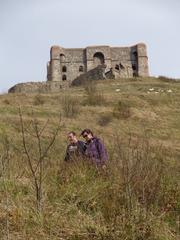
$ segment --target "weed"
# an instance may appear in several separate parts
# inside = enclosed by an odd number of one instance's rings
[[[86,97],[85,104],[88,105],[93,105],[91,106],[100,105],[104,105],[106,102],[106,100],[103,94],[103,93],[98,91],[95,83],[93,82],[89,82],[91,83],[86,84],[84,88],[84,89],[86,93]]]
[[[112,114],[110,113],[104,113],[100,115],[97,122],[100,126],[107,126],[112,120]]]
[[[115,105],[113,109],[113,115],[115,118],[119,118],[126,119],[130,117],[131,116],[130,105],[128,103],[121,100],[122,101],[118,101]]]
[[[67,96],[69,95],[64,95],[61,102],[63,111],[64,112],[64,116],[68,118],[76,117],[80,112],[80,108],[79,99],[77,97]]]
[[[39,105],[43,105],[45,102],[44,97],[41,95],[39,94],[35,96],[33,101],[33,105],[36,105],[34,106]]]
[[[7,99],[4,99],[3,102],[4,104],[9,105],[12,103]]]

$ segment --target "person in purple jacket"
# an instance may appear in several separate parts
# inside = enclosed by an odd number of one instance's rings
[[[81,136],[86,140],[85,144],[86,144],[85,156],[91,161],[97,165],[95,166],[105,166],[107,162],[108,158],[107,152],[105,147],[101,140],[93,135],[93,132],[89,129],[85,129],[81,132]]]

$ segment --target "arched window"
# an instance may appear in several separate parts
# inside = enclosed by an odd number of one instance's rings
[[[137,68],[135,64],[132,64],[132,68],[135,72],[137,69]]]
[[[104,64],[105,60],[104,59],[104,55],[100,52],[96,52],[98,53],[95,53],[93,57],[94,61],[94,64],[97,66],[103,64]]]
[[[84,70],[83,66],[79,66],[79,72],[83,72]]]
[[[62,72],[67,72],[67,67],[65,66],[62,67]]]
[[[65,60],[65,55],[64,54],[60,54],[60,62],[64,62]]]
[[[62,80],[65,81],[67,80],[67,78],[65,74],[62,76]]]
[[[120,65],[116,64],[115,69],[118,70],[119,70],[119,66]]]

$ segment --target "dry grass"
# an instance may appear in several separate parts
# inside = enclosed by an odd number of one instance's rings
[[[66,239],[71,240],[80,239],[115,240],[119,239],[136,240],[173,240],[178,239],[179,229],[180,194],[179,177],[180,166],[179,162],[180,154],[180,127],[179,120],[180,83],[168,81],[164,82],[160,79],[150,78],[138,78],[129,80],[125,79],[99,82],[96,88],[96,93],[101,92],[105,100],[102,105],[98,104],[92,104],[84,105],[88,95],[91,97],[92,92],[88,93],[82,88],[73,88],[68,90],[69,99],[78,99],[78,105],[82,111],[77,110],[78,114],[71,116],[65,114],[63,98],[67,93],[39,95],[38,98],[43,99],[43,105],[39,101],[36,95],[12,94],[0,96],[0,206],[0,239]],[[18,112],[18,106],[22,107],[24,123],[28,128],[32,121],[32,110],[40,126],[44,126],[48,119],[47,128],[43,135],[43,147],[47,146],[52,132],[58,125],[60,112],[62,127],[60,132],[45,161],[45,167],[43,171],[43,210],[40,214],[36,210],[36,198],[31,175],[23,153],[22,142]],[[95,167],[81,161],[77,164],[67,165],[63,162],[66,143],[66,133],[70,130],[76,131],[78,135],[81,130],[86,127],[90,128],[103,139],[108,150],[110,160],[106,171],[99,171]],[[119,101],[126,103],[131,114],[127,117],[114,117],[113,112]],[[27,135],[30,150],[37,149],[36,138],[29,136],[30,131]],[[158,89],[163,89],[165,92],[154,93]],[[156,90],[148,93],[151,88]],[[122,114],[122,107],[118,111]],[[170,88],[173,92],[167,92]],[[35,98],[38,104],[34,104]],[[34,155],[34,160],[38,156]]]

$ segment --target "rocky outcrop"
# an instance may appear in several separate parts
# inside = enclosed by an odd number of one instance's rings
[[[59,82],[30,82],[26,83],[21,83],[17,84],[9,89],[8,93],[42,93],[59,92],[62,88],[62,84]]]
[[[82,74],[73,81],[71,85],[74,86],[83,85],[81,84],[86,84],[87,82],[100,80],[107,79],[114,79],[114,77],[113,73],[111,69],[107,69],[106,66],[107,65],[100,65],[95,68],[91,70],[86,73]]]

